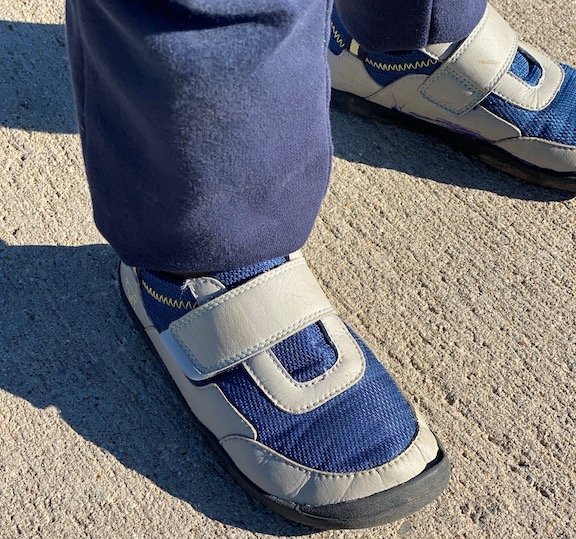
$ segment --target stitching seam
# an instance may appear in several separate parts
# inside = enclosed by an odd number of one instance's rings
[[[296,388],[298,389],[302,389],[313,386],[321,382],[333,372],[339,369],[342,362],[342,354],[338,346],[330,336],[328,335],[330,342],[336,350],[337,358],[334,364],[329,369],[319,376],[306,382],[299,382],[293,379],[285,369],[274,353],[270,350],[266,351],[282,376]],[[343,325],[337,317],[339,323]],[[322,323],[321,319],[318,323]]]
[[[379,70],[383,71],[388,72],[392,71],[401,72],[418,69],[422,69],[438,63],[438,61],[432,58],[425,60],[408,63],[400,64],[389,64],[385,63],[377,62],[367,57],[365,60],[365,63]]]
[[[331,21],[330,25],[331,25],[332,34],[335,40],[339,46],[343,49],[345,49],[346,45],[345,41],[342,36],[336,28],[333,22]]]
[[[173,308],[184,309],[193,309],[196,304],[189,301],[177,300],[166,296],[157,292],[147,283],[142,279],[141,282],[143,287],[148,294],[155,300],[163,304]]]
[[[400,454],[389,462],[375,468],[363,471],[346,473],[328,472],[317,470],[308,469],[295,463],[288,462],[272,452],[267,447],[260,443],[254,444],[244,437],[232,435],[223,439],[222,443],[235,439],[250,445],[255,445],[264,452],[269,455],[270,459],[297,470],[316,480],[326,480],[362,477],[362,476],[379,475],[379,473],[405,460],[412,458],[412,454],[417,452],[421,455],[424,462],[428,461],[423,456],[420,446],[423,436],[423,428],[418,421],[418,433],[408,447]]]
[[[527,106],[526,103],[522,103],[501,93],[495,89],[493,91],[497,96],[510,103],[519,107],[535,112],[539,111],[545,108],[551,104],[554,100],[562,87],[566,76],[565,71],[559,66],[557,62],[554,62],[554,65],[560,69],[561,73],[560,84],[558,84],[556,89],[549,98],[542,104],[537,107],[531,106]],[[544,76],[544,66],[542,66],[543,70],[543,78]],[[538,90],[538,87],[534,87],[534,90]],[[518,79],[521,83],[520,79]]]

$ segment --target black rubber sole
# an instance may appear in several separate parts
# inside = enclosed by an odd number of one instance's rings
[[[352,94],[337,90],[332,90],[331,106],[338,110],[381,121],[391,121],[416,132],[429,134],[439,139],[467,155],[484,163],[489,166],[532,184],[564,191],[576,192],[576,175],[572,173],[560,173],[534,166],[519,159],[504,150],[486,142],[465,134],[452,132],[448,129],[382,106]]]
[[[362,499],[322,506],[301,505],[280,499],[267,493],[248,479],[237,467],[213,434],[192,414],[195,426],[216,454],[222,465],[249,496],[267,506],[288,519],[317,529],[352,529],[373,527],[393,522],[409,516],[437,499],[448,484],[450,476],[450,465],[447,457],[441,447],[437,458],[423,472],[409,481],[391,489]],[[165,374],[177,390],[178,389],[160,356],[130,304],[119,279],[119,286],[122,298],[127,309],[137,328],[145,338],[150,348],[162,366]],[[185,401],[178,390],[178,395]]]

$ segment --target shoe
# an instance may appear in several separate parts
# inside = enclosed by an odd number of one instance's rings
[[[388,117],[436,135],[490,165],[532,183],[576,192],[576,69],[556,62],[536,48],[519,41],[515,32],[489,4],[483,18],[467,39],[459,43],[431,45],[419,50],[379,54],[364,50],[347,32],[337,13],[333,12],[328,55],[332,78],[333,104],[339,108],[374,117]]]
[[[366,344],[338,318],[302,256],[298,253],[245,268],[182,281],[168,279],[165,275],[120,265],[120,288],[137,325],[141,327],[190,407],[201,429],[229,472],[248,494],[292,520],[321,529],[370,527],[403,518],[436,499],[448,483],[450,466],[447,458],[430,429],[402,395],[394,381]]]

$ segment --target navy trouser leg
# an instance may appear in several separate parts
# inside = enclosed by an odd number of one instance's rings
[[[308,237],[327,186],[331,157],[331,143],[328,108],[329,88],[325,52],[329,6],[328,0],[68,0],[67,20],[72,71],[84,156],[97,226],[123,260],[130,265],[170,271],[205,272],[232,268],[286,254],[301,247]]]
[[[67,0],[68,41],[84,156],[97,226],[126,264],[168,271],[206,272],[233,268],[278,256],[302,247],[309,234],[327,186],[331,154],[328,107],[329,88],[325,55],[327,22],[331,0]],[[337,0],[343,19],[359,42],[368,49],[384,50],[417,48],[429,43],[463,38],[481,18],[486,0]]]
[[[352,36],[367,50],[381,52],[417,49],[431,43],[446,43],[460,40],[467,37],[480,20],[486,9],[487,0],[335,0],[338,12],[344,24]]]

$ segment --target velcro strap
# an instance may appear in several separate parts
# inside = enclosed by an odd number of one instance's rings
[[[298,258],[267,272],[193,310],[170,325],[169,332],[182,349],[194,367],[193,378],[199,380],[208,378],[269,348],[320,319],[334,310],[303,258]]]
[[[504,19],[489,4],[482,20],[470,35],[446,61],[442,66],[435,71],[423,85],[420,90],[424,98],[455,114],[465,114],[474,108],[489,94],[508,71],[515,57],[518,47],[518,39],[516,34]]]

